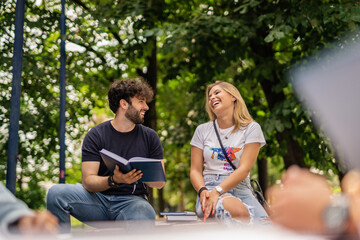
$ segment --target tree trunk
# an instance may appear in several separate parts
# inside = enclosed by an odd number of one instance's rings
[[[263,158],[257,160],[258,172],[259,179],[259,183],[261,187],[264,194],[265,194],[266,191],[268,186],[268,177],[267,164],[267,160]]]
[[[285,143],[287,151],[283,157],[284,161],[284,165],[286,169],[290,167],[292,165],[297,165],[303,168],[306,167],[302,150],[298,142],[293,139],[292,140],[291,134],[289,134],[287,129],[283,129],[285,130],[282,132],[278,132],[276,135],[277,141],[278,141],[280,145],[284,145]]]
[[[149,127],[157,131],[157,125],[156,104],[157,82],[157,52],[156,39],[155,37],[149,40],[152,44],[152,49],[151,54],[148,58],[148,66],[147,71],[148,72],[144,73],[138,70],[139,75],[143,77],[149,84],[153,90],[154,94],[154,98],[153,101],[149,103],[149,110],[146,112],[144,120],[144,125]],[[165,207],[163,195],[163,191],[161,188],[158,192],[158,201],[157,212],[163,212]],[[154,201],[153,196],[153,189],[149,190],[150,195],[149,202],[153,205]]]
[[[150,40],[152,43],[153,47],[151,53],[151,54],[148,58],[148,64],[147,73],[145,73],[141,76],[149,83],[154,92],[154,97],[153,101],[148,104],[150,109],[146,112],[144,121],[144,125],[149,127],[155,130],[156,132],[157,128],[156,103],[157,83],[157,52],[156,39],[154,38]]]
[[[298,165],[301,167],[305,167],[304,158],[302,150],[298,142],[292,138],[291,134],[285,127],[284,131],[276,133],[276,138],[280,145],[286,145],[286,152],[284,156],[283,156],[285,168],[287,168],[294,164]],[[262,77],[259,81],[264,93],[269,107],[269,111],[272,112],[276,105],[285,101],[286,97],[282,91],[274,91],[273,87],[281,84],[281,78],[283,75],[278,73],[282,71],[280,66],[275,70],[274,70],[266,77]],[[254,50],[255,56],[253,56],[255,60],[255,65],[259,68],[266,68],[266,62],[276,62],[274,59],[274,51],[271,44],[265,43],[259,43],[253,42],[251,48]],[[265,39],[267,32],[265,28],[264,31],[257,32],[260,37],[262,34]]]
[[[184,197],[185,199],[184,192],[185,192],[184,187],[183,181],[179,181],[179,186],[180,196],[179,207],[180,211],[185,211],[185,204]],[[181,161],[181,151],[182,150],[178,149],[176,151],[176,158],[177,158],[176,160],[179,165]]]
[[[286,169],[292,165],[295,164],[301,167],[306,167],[302,150],[298,142],[294,140],[286,127],[282,132],[276,132],[276,138],[281,146],[286,145],[286,152],[283,157],[284,163]],[[269,106],[269,111],[271,112],[277,104],[282,102],[286,100],[285,95],[281,92],[276,92],[272,91],[272,87],[277,84],[280,84],[280,80],[274,72],[272,77],[270,75],[268,80],[265,79],[260,82]]]

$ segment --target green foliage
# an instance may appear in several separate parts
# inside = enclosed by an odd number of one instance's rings
[[[32,207],[36,208],[45,207],[45,187],[42,185],[49,181],[57,183],[59,174],[58,165],[59,158],[58,153],[59,99],[59,45],[57,29],[60,12],[50,3],[47,9],[43,6],[37,6],[32,3],[27,2],[26,7],[24,29],[23,66],[22,79],[19,136],[17,176],[17,195]],[[4,76],[1,80],[1,93],[0,100],[2,108],[1,126],[3,126],[0,134],[2,139],[0,145],[1,179],[5,179],[7,153],[7,139],[9,119],[11,80],[11,59],[13,36],[10,32],[13,28],[12,21],[5,21],[1,30],[4,34],[4,43],[1,48],[2,55],[3,59],[0,72]],[[74,88],[77,78],[74,83],[69,70],[67,92],[67,107],[66,144],[70,145],[67,150],[67,158],[68,164],[80,162],[74,158],[79,156],[79,150],[71,149],[83,134],[84,124],[89,111],[89,103],[84,109],[81,92]],[[4,7],[5,12],[14,13],[15,1],[7,1]]]
[[[106,92],[111,82],[118,78],[142,76],[152,70],[156,71],[158,80],[156,89],[157,131],[163,143],[168,182],[163,193],[169,208],[193,209],[196,195],[189,180],[190,158],[190,141],[196,126],[208,120],[204,107],[205,85],[218,79],[228,81],[237,86],[244,98],[253,117],[262,127],[268,144],[261,150],[259,158],[267,159],[270,185],[279,179],[282,172],[292,160],[299,164],[323,171],[330,176],[339,172],[327,139],[314,128],[310,116],[299,104],[286,80],[286,74],[293,64],[328,47],[346,33],[359,27],[360,6],[356,1],[314,0],[305,1],[299,0],[270,1],[264,0],[225,1],[201,0],[117,1],[103,0],[69,0],[67,4],[67,110],[66,139],[67,183],[81,182],[81,142],[88,129],[106,119],[110,112],[107,106]],[[26,1],[22,86],[17,194],[33,208],[44,208],[45,183],[57,183],[58,177],[59,72],[59,28],[60,0]],[[6,173],[7,145],[10,103],[15,0],[0,1],[0,180],[4,181]],[[157,66],[149,70],[149,60],[152,53],[154,39],[157,43]],[[290,156],[292,151],[299,155]],[[256,175],[256,166],[252,173]]]
[[[285,156],[284,161],[299,160],[303,161],[306,166],[337,171],[331,152],[326,143],[314,128],[308,115],[301,107],[293,95],[291,88],[286,81],[286,72],[293,63],[324,47],[328,47],[331,42],[340,38],[344,33],[355,29],[359,22],[355,16],[360,7],[354,2],[343,3],[335,1],[225,1],[202,1],[196,9],[189,12],[190,17],[181,23],[177,22],[173,37],[166,40],[166,44],[173,46],[166,53],[178,58],[169,58],[172,68],[169,77],[180,74],[187,69],[198,77],[192,89],[199,96],[204,97],[199,87],[218,79],[235,82],[244,96],[255,119],[262,125],[268,144],[266,148],[261,151],[260,157],[268,157],[272,159],[280,159]],[[291,149],[302,152],[299,158],[287,155]]]

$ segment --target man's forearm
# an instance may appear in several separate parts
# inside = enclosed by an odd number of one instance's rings
[[[110,188],[110,187],[108,183],[108,176],[100,176],[93,175],[86,177],[86,179],[83,179],[83,185],[86,190],[90,192],[101,192],[106,190]]]

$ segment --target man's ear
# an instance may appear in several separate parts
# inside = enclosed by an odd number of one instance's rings
[[[126,100],[122,99],[120,101],[119,107],[124,108],[122,109],[127,109],[129,104],[128,103]]]

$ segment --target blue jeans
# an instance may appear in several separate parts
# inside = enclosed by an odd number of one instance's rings
[[[47,197],[47,209],[53,213],[58,218],[61,225],[61,231],[66,232],[70,231],[70,215],[81,221],[91,225],[91,222],[113,220],[155,220],[156,214],[154,210],[147,200],[139,196],[133,195],[122,195],[118,196],[114,195],[107,195],[97,192],[92,193],[85,190],[83,186],[79,184],[57,184],[50,188]]]
[[[258,201],[253,194],[249,182],[246,181],[249,179],[245,179],[234,188],[227,192],[222,194],[219,198],[218,204],[217,204],[215,213],[215,217],[222,219],[231,218],[230,214],[225,210],[222,204],[222,196],[230,195],[235,197],[241,200],[245,205],[248,209],[250,216],[251,220],[258,221],[264,220],[269,218],[269,217],[265,210]],[[218,185],[226,179],[227,175],[222,175],[210,174],[204,176],[204,183],[210,192],[214,187]],[[196,212],[198,216],[202,217],[203,215],[199,197],[198,196],[196,206]]]

